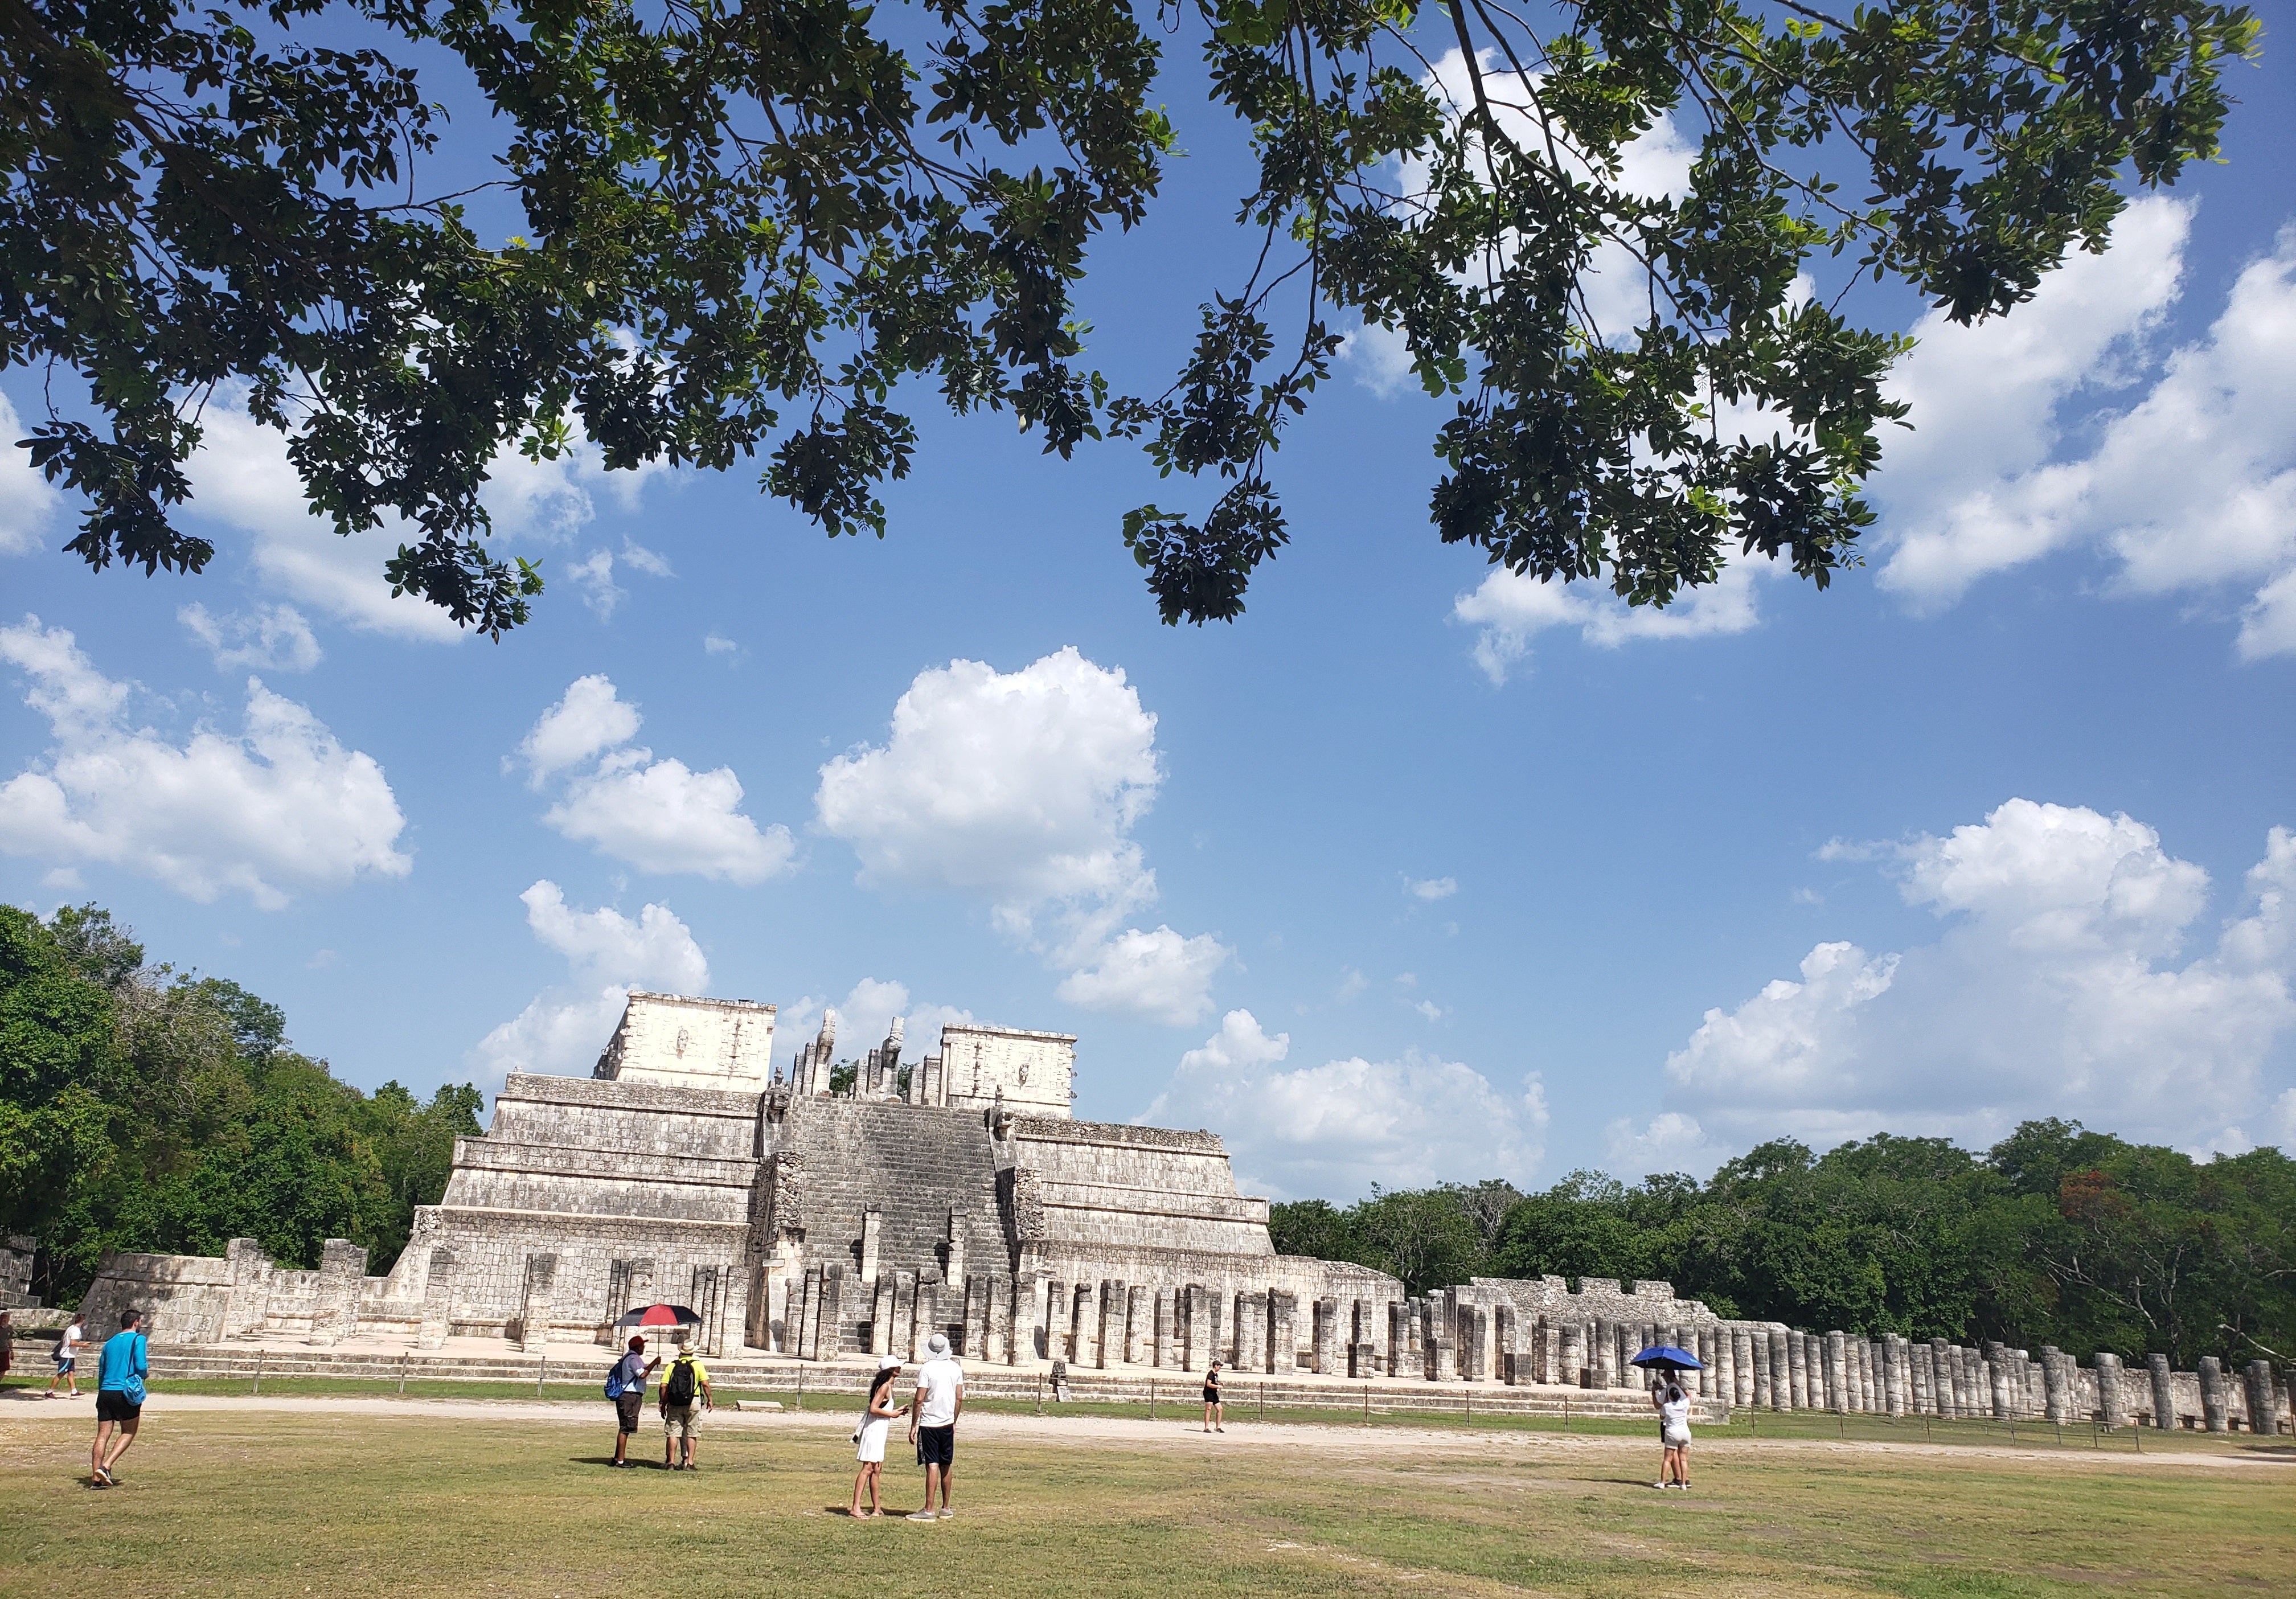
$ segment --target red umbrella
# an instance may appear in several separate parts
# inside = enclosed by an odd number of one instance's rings
[[[620,1317],[615,1324],[621,1327],[652,1327],[699,1326],[703,1319],[689,1307],[665,1303],[656,1303],[641,1308],[632,1309]]]

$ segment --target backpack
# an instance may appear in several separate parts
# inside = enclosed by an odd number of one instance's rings
[[[690,1354],[682,1353],[674,1363],[663,1386],[661,1401],[668,1406],[676,1407],[689,1406],[693,1400],[695,1390],[694,1369]]]
[[[609,1372],[604,1386],[604,1396],[610,1399],[618,1399],[626,1390],[624,1376],[626,1360],[619,1358]]]

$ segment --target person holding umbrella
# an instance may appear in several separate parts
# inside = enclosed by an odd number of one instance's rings
[[[1662,1450],[1661,1477],[1652,1487],[1661,1489],[1670,1487],[1688,1490],[1687,1452],[1690,1442],[1690,1398],[1676,1377],[1681,1371],[1702,1369],[1702,1363],[1693,1355],[1675,1346],[1652,1346],[1639,1352],[1630,1363],[1636,1367],[1659,1371],[1664,1380],[1650,1390],[1653,1406],[1659,1414]]]

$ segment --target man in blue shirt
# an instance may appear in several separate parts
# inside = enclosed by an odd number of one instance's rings
[[[644,1356],[645,1343],[643,1336],[633,1335],[628,1341],[627,1351],[613,1370],[619,1387],[615,1398],[618,1418],[618,1433],[611,1467],[631,1469],[636,1464],[626,1458],[629,1439],[637,1429],[644,1405],[644,1388],[649,1374],[660,1365],[659,1357],[650,1360]]]
[[[101,1351],[97,1399],[97,1431],[91,1457],[91,1482],[101,1488],[118,1485],[112,1469],[133,1443],[140,1424],[140,1410],[145,1397],[144,1379],[148,1371],[148,1342],[140,1329],[142,1313],[132,1308],[120,1313],[120,1332],[106,1341]]]

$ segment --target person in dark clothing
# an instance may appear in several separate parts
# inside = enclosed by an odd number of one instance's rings
[[[1204,1431],[1224,1431],[1224,1406],[1221,1396],[1220,1363],[1215,1359],[1208,1368],[1203,1381],[1202,1398],[1204,1407]]]

